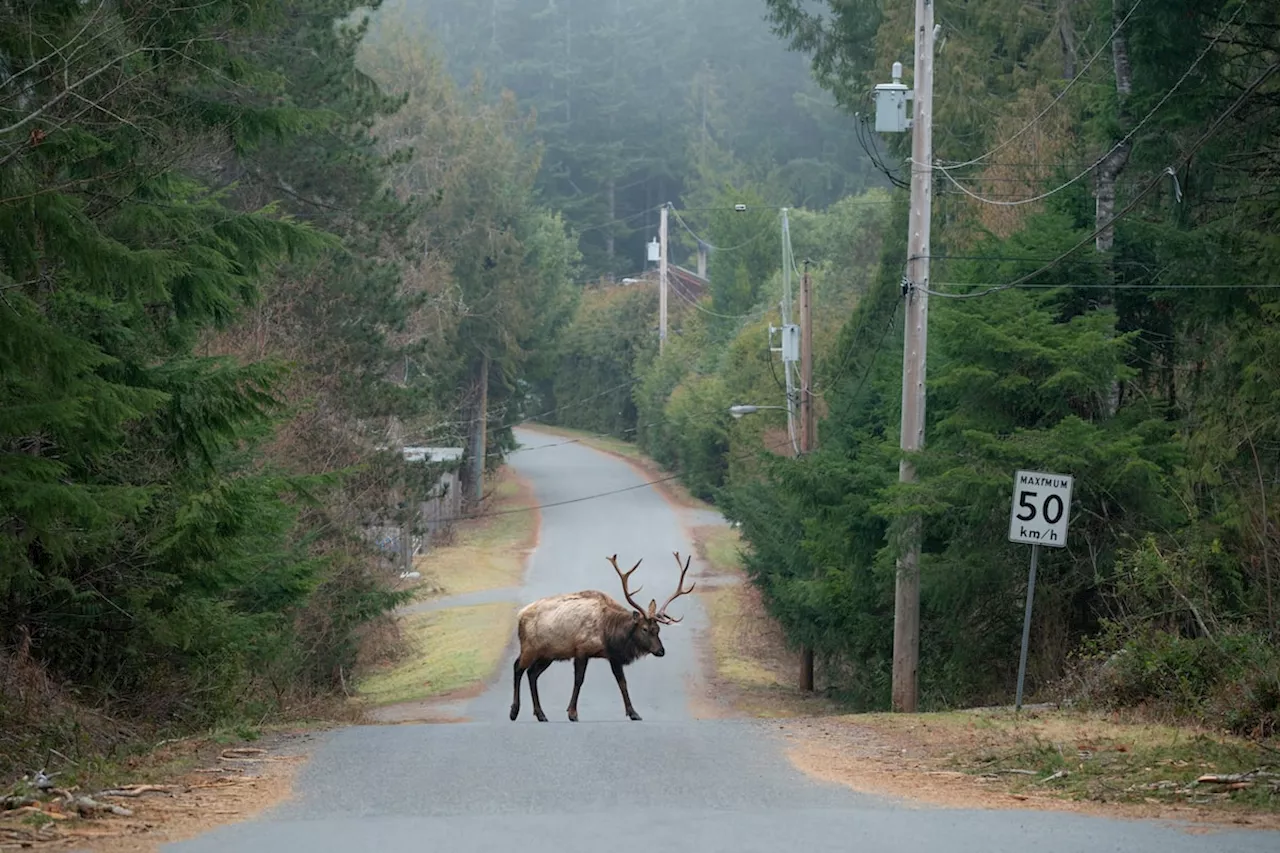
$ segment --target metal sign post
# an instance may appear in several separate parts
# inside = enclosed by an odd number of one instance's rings
[[[1068,475],[1018,470],[1015,475],[1015,486],[1010,517],[1009,542],[1032,545],[1016,693],[1015,711],[1021,710],[1035,587],[1040,545],[1059,548],[1065,547],[1069,520],[1073,478]]]

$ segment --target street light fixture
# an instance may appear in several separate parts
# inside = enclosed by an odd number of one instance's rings
[[[746,404],[730,406],[729,412],[735,419],[739,419],[745,415],[755,413],[761,410],[774,409],[788,411],[788,407],[782,406],[763,406]]]

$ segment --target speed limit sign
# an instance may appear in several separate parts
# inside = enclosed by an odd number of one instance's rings
[[[1032,545],[1014,710],[1021,711],[1030,635],[1030,629],[1040,546],[1064,548],[1066,544],[1073,480],[1069,475],[1020,470],[1016,472],[1010,520],[1009,537],[1010,542]]]
[[[1073,478],[1067,475],[1021,470],[1016,472],[1009,531],[1009,542],[1061,548],[1065,546],[1069,518]]]

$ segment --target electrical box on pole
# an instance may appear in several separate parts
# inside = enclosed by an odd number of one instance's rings
[[[907,111],[907,101],[912,100],[915,94],[905,85],[901,83],[902,67],[901,62],[895,62],[892,67],[893,82],[875,85],[875,102],[876,106],[875,127],[876,132],[895,133],[903,133],[913,125]]]
[[[801,358],[801,332],[799,324],[786,324],[780,328],[782,333],[781,348],[783,362],[798,362]]]
[[[658,239],[655,238],[648,243],[647,244],[647,261],[657,263],[660,258],[660,244]]]

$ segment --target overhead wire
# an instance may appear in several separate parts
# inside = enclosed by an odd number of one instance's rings
[[[695,299],[684,291],[683,287],[673,281],[669,283],[671,292],[675,293],[680,299],[693,308],[708,315],[723,319],[734,320],[743,320],[757,318],[763,316],[771,310],[773,306],[763,306],[748,313],[734,315],[717,312],[707,308],[698,303]]]
[[[736,245],[727,247],[718,247],[703,238],[691,229],[680,215],[676,208],[668,208],[679,224],[696,240],[713,251],[720,252],[736,251],[754,243],[767,234],[774,225],[772,223],[750,238]]]
[[[986,152],[968,161],[947,164],[943,166],[935,163],[935,167],[942,170],[965,167],[979,163],[1006,147],[1037,124],[1051,111],[1084,76],[1102,53],[1112,43],[1123,27],[1145,0],[1137,0],[1098,49],[1072,78],[1063,89],[1044,109],[1010,137]]]
[[[1136,209],[1140,201],[1160,184],[1167,172],[1163,170],[1119,212],[1051,261],[1034,271],[1007,283],[991,286],[984,290],[966,293],[951,293],[922,288],[931,295],[947,298],[976,298],[1012,288],[1023,286],[1044,272],[1056,266]],[[1205,132],[1179,159],[1179,167],[1185,166],[1199,149],[1214,135],[1225,121],[1274,73],[1280,69],[1280,63],[1273,63],[1261,72],[1222,113],[1218,115]],[[1211,285],[1198,285],[1202,288],[1213,289]]]
[[[1031,197],[1012,200],[995,199],[978,194],[958,182],[950,172],[951,167],[932,164],[920,168],[930,171],[938,170],[964,194],[980,202],[994,206],[1013,207],[1044,200],[1068,188],[1096,169],[1121,147],[1129,142],[1178,90],[1222,37],[1248,3],[1242,2],[1224,25],[1170,89],[1125,136],[1090,166],[1056,187]]]
[[[684,475],[687,471],[681,470],[664,476],[623,487],[563,500],[539,504],[531,506],[472,513],[463,513],[455,516],[438,519],[442,523],[483,518],[525,512],[529,512],[590,501],[612,496],[675,480]],[[790,442],[790,438],[786,440],[768,444],[758,448],[752,448],[750,452],[740,453],[731,457],[730,461],[740,461],[756,454],[773,451]]]

